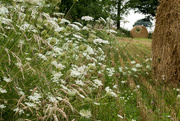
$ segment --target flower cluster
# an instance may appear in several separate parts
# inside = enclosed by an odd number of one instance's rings
[[[84,16],[80,19],[87,21],[93,21],[95,19],[93,17],[89,16]]]

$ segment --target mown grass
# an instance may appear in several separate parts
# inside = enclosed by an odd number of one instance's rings
[[[35,120],[42,121],[46,120],[93,121],[99,120],[104,121],[117,121],[121,120],[128,121],[161,121],[179,120],[180,116],[179,107],[180,107],[179,98],[179,89],[171,87],[163,82],[163,80],[153,80],[151,73],[151,63],[152,59],[151,48],[151,39],[137,38],[134,39],[122,37],[117,37],[123,33],[108,32],[109,28],[105,27],[101,29],[88,26],[83,26],[79,23],[77,25],[65,19],[44,13],[42,8],[38,8],[17,3],[19,6],[3,5],[8,8],[8,13],[2,15],[0,34],[1,34],[0,47],[0,106],[0,120]],[[27,10],[23,11],[20,6],[24,7]],[[14,24],[11,19],[16,22]],[[32,14],[34,11],[36,14]],[[87,27],[85,30],[83,27]]]

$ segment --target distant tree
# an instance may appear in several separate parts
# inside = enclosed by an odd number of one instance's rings
[[[151,28],[152,26],[152,22],[148,19],[147,18],[143,18],[143,19],[138,20],[134,23],[133,27],[137,25],[142,25],[146,27],[147,28]]]
[[[108,17],[108,13],[104,11],[103,10],[103,4],[99,4],[102,2],[98,0],[79,0],[79,1],[75,3],[70,13],[69,14],[69,18],[75,21],[75,20],[79,19],[83,16],[87,16],[88,15],[94,17],[96,19],[98,19],[100,17],[106,18]],[[60,7],[60,12],[62,12],[66,14],[67,14],[67,13],[70,9],[72,6],[74,2],[74,0],[62,0],[62,1],[59,7]]]
[[[102,0],[102,3],[105,3],[102,5],[106,5],[104,6],[104,10],[108,12],[112,19],[116,21],[117,30],[118,29],[122,28],[120,26],[120,22],[123,18],[121,17],[125,14],[128,14],[128,11],[129,7],[127,3],[128,3],[127,0]]]
[[[138,12],[148,16],[149,18],[149,19],[153,17],[155,17],[158,4],[159,4],[158,0],[129,0],[128,2],[129,6],[133,9],[135,9],[135,12]]]

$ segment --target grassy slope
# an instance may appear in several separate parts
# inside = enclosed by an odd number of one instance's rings
[[[130,116],[137,115],[135,116],[137,120],[147,120],[151,121],[158,120],[156,121],[163,120],[178,120],[177,116],[179,104],[178,103],[178,99],[176,99],[177,92],[168,87],[162,83],[157,82],[152,80],[150,71],[144,71],[144,69],[143,68],[147,66],[147,63],[144,63],[147,61],[146,58],[151,58],[151,39],[137,38],[133,39],[129,38],[125,38],[119,37],[121,38],[117,38],[117,40],[116,44],[117,48],[123,48],[118,46],[129,44],[128,45],[122,52],[120,49],[121,53],[125,53],[122,55],[124,56],[119,57],[120,63],[121,61],[121,66],[126,66],[126,65],[131,67],[134,65],[130,64],[131,61],[135,61],[143,66],[142,70],[138,73],[133,74],[128,77],[129,81],[129,85],[125,88],[130,88],[130,90],[133,90],[137,88],[137,85],[140,85],[140,89],[136,91],[135,97],[135,100],[131,100],[125,107],[124,112]],[[128,105],[131,105],[131,109],[133,109],[137,112],[132,112],[127,109]],[[113,55],[115,55],[119,54],[118,51],[117,53],[113,53]],[[134,77],[135,75],[136,74],[138,75],[138,77]],[[149,66],[152,62],[148,62]],[[113,57],[116,58],[116,56]],[[135,104],[137,105],[132,105]]]
[[[60,120],[71,120],[75,119],[79,121],[90,121],[94,120],[109,121],[127,120],[128,121],[134,120],[151,121],[176,120],[180,117],[179,109],[180,105],[177,96],[180,90],[171,88],[159,81],[153,81],[151,77],[151,39],[136,39],[117,37],[113,34],[106,33],[107,28],[101,29],[94,29],[90,27],[85,31],[81,25],[77,28],[67,24],[60,24],[61,19],[55,20],[56,26],[52,25],[51,17],[46,14],[38,13],[34,18],[29,15],[28,10],[24,13],[25,17],[19,17],[16,15],[24,15],[16,11],[11,6],[10,13],[5,18],[13,19],[16,23],[11,21],[7,24],[1,24],[0,57],[0,76],[1,80],[0,89],[1,93],[0,98],[1,118],[5,120],[10,120],[25,119],[36,120],[44,117],[48,120],[54,120],[56,116]],[[79,113],[84,109],[91,113],[91,117],[88,118]],[[28,28],[24,27],[26,22],[33,25],[33,31]],[[64,29],[58,32],[54,29],[58,26]],[[98,38],[102,38],[98,43],[93,41]],[[107,40],[109,44],[101,42]],[[110,91],[106,91],[108,86]],[[4,104],[6,107],[2,108]]]

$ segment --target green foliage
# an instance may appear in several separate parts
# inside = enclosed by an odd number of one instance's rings
[[[96,19],[100,18],[101,17],[106,18],[108,17],[108,13],[104,11],[103,12],[103,7],[98,0],[78,0],[80,1],[76,2],[69,14],[68,18],[73,20],[73,21],[81,19],[82,16],[91,16]],[[60,7],[60,12],[62,12],[66,14],[67,14],[67,13],[73,4],[74,3],[73,0],[62,0],[62,2],[59,7]]]
[[[130,37],[130,31],[123,28],[119,28],[121,29],[116,32],[118,32],[117,36],[119,36],[122,37],[120,36],[126,37]]]
[[[148,15],[150,18],[155,16],[156,14],[156,10],[159,3],[158,0],[129,0],[128,5],[129,3],[129,5],[133,10],[134,8],[136,12],[139,12],[145,15]]]
[[[151,28],[152,26],[152,21],[151,23],[150,19],[144,18],[143,19],[137,20],[133,25],[133,27],[137,25],[142,25],[146,27],[147,29],[148,27]]]
[[[120,25],[120,20],[124,19],[122,17],[122,16],[128,14],[129,6],[128,2],[124,0],[116,0],[112,1],[110,0],[106,0],[103,2],[105,6],[105,11],[107,11],[113,20],[114,20],[118,30],[119,29],[121,28]]]

